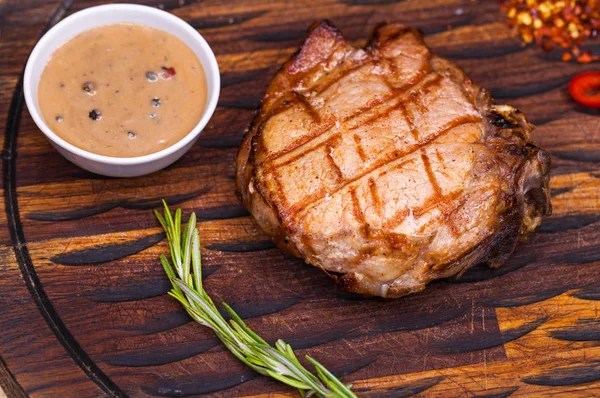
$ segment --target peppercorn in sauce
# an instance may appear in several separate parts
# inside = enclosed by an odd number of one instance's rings
[[[206,77],[198,59],[191,49],[176,37],[163,31],[136,24],[114,24],[91,29],[76,36],[55,51],[44,70],[38,86],[38,100],[42,115],[52,131],[68,142],[84,150],[102,155],[117,157],[133,157],[155,153],[172,145],[189,133],[196,125],[204,112],[207,95]]]

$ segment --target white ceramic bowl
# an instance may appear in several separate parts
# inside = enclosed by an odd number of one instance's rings
[[[217,62],[211,48],[199,33],[183,20],[167,12],[146,6],[127,4],[110,4],[85,9],[66,18],[51,29],[42,37],[33,50],[27,63],[24,75],[24,94],[28,109],[34,121],[56,149],[71,162],[85,169],[98,174],[116,177],[130,177],[148,174],[166,167],[177,160],[188,151],[210,119],[216,107],[220,90],[220,76]],[[204,69],[207,81],[208,96],[203,116],[195,127],[182,139],[173,145],[156,153],[137,157],[121,158],[99,155],[81,149],[67,142],[55,134],[44,121],[39,108],[37,91],[41,75],[52,53],[63,44],[78,34],[91,28],[114,23],[137,23],[165,31],[179,38],[196,54]]]

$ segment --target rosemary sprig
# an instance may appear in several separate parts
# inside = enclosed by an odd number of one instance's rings
[[[351,391],[351,385],[345,385],[316,360],[307,355],[306,359],[315,367],[316,375],[310,372],[300,363],[291,346],[280,339],[272,346],[249,328],[230,306],[223,302],[222,305],[232,319],[226,321],[204,289],[202,283],[200,241],[196,224],[196,215],[192,213],[186,227],[181,229],[181,210],[177,209],[174,218],[164,200],[164,215],[155,210],[155,214],[166,233],[171,253],[171,264],[164,254],[160,256],[160,260],[173,287],[169,294],[179,301],[194,320],[204,326],[211,328],[224,345],[241,361],[259,373],[273,378],[298,389],[303,396],[310,396],[350,398],[357,396]]]

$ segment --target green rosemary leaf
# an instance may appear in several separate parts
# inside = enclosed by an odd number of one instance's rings
[[[258,360],[254,358],[245,357],[243,353],[241,353],[239,349],[233,345],[229,343],[223,342],[228,349],[242,362],[254,370],[258,373],[265,376],[269,376],[266,369],[262,363]]]
[[[160,261],[170,281],[171,280],[177,277],[171,265],[167,259],[165,255],[161,254],[160,259]],[[182,295],[181,291],[178,286],[172,283],[172,285],[174,289],[174,291]]]
[[[169,279],[170,280],[176,277],[176,276],[168,260],[165,255],[161,254],[159,258],[160,258],[161,263]]]
[[[284,383],[301,390],[310,390],[310,386],[293,379],[269,370],[267,370],[268,375]]]
[[[187,226],[184,231],[184,238],[182,250],[183,250],[183,275],[185,276],[190,274],[191,253],[192,247],[192,241],[193,233],[192,231],[196,229],[196,218],[195,213],[192,213],[189,219]],[[190,282],[186,280],[187,284]]]
[[[204,300],[194,291],[186,284],[185,284],[180,280],[176,279],[172,281],[185,293],[186,297],[196,303],[200,306],[204,316],[211,320],[218,329],[226,335],[231,336],[235,339],[237,338],[232,332],[229,326],[222,316],[215,307],[210,305]]]
[[[230,324],[235,331],[245,343],[250,344],[255,344],[257,343],[239,324],[232,320],[230,320]]]
[[[266,374],[266,372],[268,367],[260,358],[253,356],[251,356],[247,355],[245,358],[248,362],[252,362],[251,363],[264,369]]]
[[[175,213],[174,226],[174,235],[178,237],[178,240],[181,235],[181,213],[182,215],[181,209],[177,209]],[[184,241],[185,239],[185,234],[184,236]]]
[[[195,289],[199,292],[204,292],[202,285],[202,269],[201,265],[200,244],[198,230],[194,228],[192,238],[192,265],[194,277],[194,285]]]
[[[155,209],[153,211],[155,215],[159,221],[162,227],[165,231],[166,233],[167,229],[167,225],[165,220],[161,214]]]
[[[314,387],[312,388],[318,389],[320,384],[318,379],[313,374],[309,372],[303,367],[298,367],[288,358],[277,350],[270,347],[264,347],[264,349],[274,360],[278,362],[282,365],[297,377],[297,378],[310,385]]]
[[[314,366],[317,371],[321,375],[321,379],[328,382],[329,387],[336,386],[336,390],[341,391],[342,396],[349,397],[355,397],[355,395],[347,386],[342,383],[321,364],[317,361],[311,357],[307,355],[306,358]]]
[[[181,273],[180,243],[179,245],[180,234],[176,232],[178,232],[178,227],[174,223],[171,213],[166,203],[163,199],[164,210],[165,208],[164,216],[167,226],[166,232],[170,247],[173,262],[176,269]]]
[[[278,340],[277,344],[278,343],[281,342],[284,346],[285,344],[285,349],[287,353],[291,360],[293,360],[297,365],[298,366],[302,366],[298,359],[293,351],[292,347],[288,344],[282,341],[283,340]]]
[[[268,343],[253,331],[247,327],[245,323],[231,307],[227,304],[223,302],[221,304],[236,323],[258,343],[268,345]]]

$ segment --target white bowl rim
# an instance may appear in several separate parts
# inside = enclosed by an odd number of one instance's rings
[[[197,137],[204,128],[212,116],[216,108],[220,92],[220,73],[216,58],[211,48],[201,34],[180,18],[165,11],[149,6],[133,4],[118,4],[108,4],[90,7],[79,11],[67,17],[48,30],[38,42],[31,53],[24,72],[24,96],[30,113],[35,123],[46,136],[55,144],[76,155],[88,160],[111,165],[134,165],[148,163],[170,155],[183,148]],[[152,13],[171,22],[182,25],[183,29],[190,31],[199,43],[202,49],[208,56],[208,61],[215,73],[210,77],[205,69],[205,78],[214,80],[214,89],[209,92],[204,112],[198,123],[189,133],[176,143],[157,152],[146,155],[133,157],[116,157],[96,154],[82,149],[66,141],[54,133],[48,126],[39,113],[31,94],[31,83],[32,67],[30,61],[35,60],[42,49],[51,42],[58,31],[67,27],[72,22],[79,18],[87,17],[100,9],[111,8],[117,11],[135,11]]]

